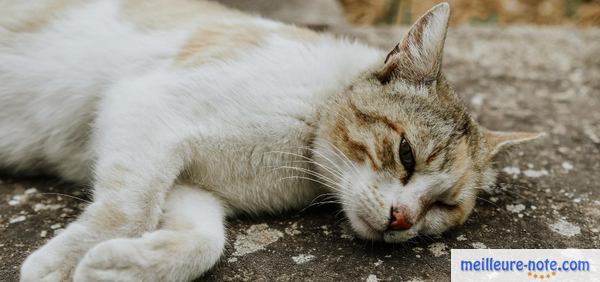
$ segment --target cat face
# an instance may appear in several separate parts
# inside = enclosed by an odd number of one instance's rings
[[[474,122],[440,72],[442,50],[449,16],[448,4],[440,4],[432,9],[417,21],[403,41],[394,48],[387,57],[383,66],[363,75],[344,92],[331,99],[323,113],[315,144],[316,151],[313,157],[318,163],[317,167],[338,195],[351,226],[362,238],[395,242],[404,241],[421,234],[438,234],[453,226],[464,223],[474,206],[477,192],[492,185],[495,178],[490,161],[502,146],[536,138],[537,134],[493,132],[480,127]]]

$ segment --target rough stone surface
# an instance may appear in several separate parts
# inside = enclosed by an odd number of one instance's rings
[[[464,225],[438,237],[422,237],[403,244],[392,245],[361,241],[352,236],[336,206],[325,206],[273,217],[231,219],[229,226],[229,244],[221,262],[201,280],[210,281],[352,281],[449,280],[449,250],[456,248],[600,248],[600,129],[600,30],[581,30],[566,28],[513,27],[509,28],[477,27],[462,27],[450,31],[445,52],[445,72],[481,124],[499,130],[544,131],[549,136],[535,144],[516,149],[498,159],[497,166],[500,171],[497,186],[490,192],[481,194],[474,212]],[[50,178],[0,176],[0,281],[17,281],[19,267],[25,256],[59,232],[80,213],[88,198],[86,189]],[[369,28],[363,29],[329,28],[333,32],[357,38],[383,48],[391,48],[406,29]],[[235,245],[251,247],[252,252],[236,253]],[[243,238],[257,240],[244,245]]]

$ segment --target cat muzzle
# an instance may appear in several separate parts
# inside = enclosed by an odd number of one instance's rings
[[[406,230],[410,229],[413,225],[413,224],[408,217],[406,212],[400,209],[394,208],[391,209],[391,214],[390,221],[388,226],[388,230]]]

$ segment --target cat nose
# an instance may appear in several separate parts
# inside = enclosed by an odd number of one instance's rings
[[[391,211],[391,215],[390,222],[388,228],[392,230],[406,230],[411,228],[413,224],[411,223],[406,214],[406,213],[401,210],[396,208],[392,208]]]

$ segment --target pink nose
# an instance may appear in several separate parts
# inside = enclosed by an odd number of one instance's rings
[[[408,218],[405,213],[400,210],[396,209],[392,209],[391,212],[391,219],[389,225],[389,229],[394,230],[406,230],[411,228],[413,224],[412,224]]]

